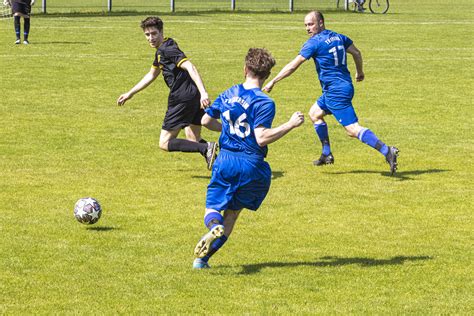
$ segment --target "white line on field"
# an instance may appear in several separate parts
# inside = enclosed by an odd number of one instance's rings
[[[411,48],[376,48],[370,49],[368,50],[377,51],[470,51],[474,50],[474,47],[470,48],[468,47],[458,48],[454,47],[438,48],[431,48],[427,47],[423,48],[415,48],[409,47]]]

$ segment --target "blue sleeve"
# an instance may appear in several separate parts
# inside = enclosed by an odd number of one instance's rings
[[[317,47],[318,46],[314,45],[313,41],[309,40],[307,41],[306,41],[299,53],[301,56],[308,60],[309,59],[313,56],[317,49]]]
[[[271,128],[273,120],[275,116],[275,105],[273,101],[274,100],[268,100],[261,104],[256,108],[254,120],[254,128],[257,127],[262,126],[266,128]]]
[[[222,95],[220,95],[212,104],[211,106],[205,109],[205,113],[212,117],[212,118],[219,119],[220,117],[222,101]]]
[[[348,37],[344,35],[340,34],[340,36],[342,39],[344,46],[345,50],[346,49],[353,44],[353,41]]]

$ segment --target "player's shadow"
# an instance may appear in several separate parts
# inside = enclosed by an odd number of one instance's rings
[[[380,175],[397,179],[400,181],[411,180],[415,180],[416,177],[425,174],[430,174],[446,172],[452,171],[445,169],[428,169],[424,170],[420,170],[402,171],[398,171],[393,175],[386,171],[382,172],[370,170],[355,170],[344,172],[326,172],[324,173],[336,175],[351,174],[380,174]]]
[[[120,229],[120,228],[109,226],[95,226],[91,227],[87,227],[87,230],[97,231],[102,232],[114,230],[116,230]]]
[[[324,268],[325,267],[337,267],[349,265],[358,265],[362,267],[371,267],[389,265],[401,265],[408,261],[412,261],[429,260],[434,259],[430,256],[398,256],[387,259],[380,259],[360,257],[354,257],[348,258],[333,256],[325,256],[314,262],[270,262],[245,265],[242,266],[242,271],[238,273],[248,275],[258,273],[265,268],[274,268],[297,267],[301,266],[318,267]]]
[[[277,179],[284,176],[284,172],[282,171],[272,171],[272,180]]]
[[[200,179],[205,179],[210,180],[211,178],[211,176],[209,175],[205,176],[201,175],[192,175],[191,178]]]
[[[276,179],[284,176],[284,172],[282,171],[272,171],[272,180],[274,180]],[[198,175],[194,175],[190,177],[192,178],[201,179],[208,179],[208,181],[211,177],[210,175],[206,176]]]

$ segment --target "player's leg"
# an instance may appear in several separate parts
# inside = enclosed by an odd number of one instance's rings
[[[324,106],[324,95],[319,98],[319,100],[310,108],[309,115],[311,120],[312,120],[315,131],[322,145],[322,153],[321,157],[313,162],[313,164],[319,166],[334,163],[334,158],[331,152],[328,130],[324,117],[327,113],[323,110]],[[317,103],[320,102],[321,106]]]
[[[190,125],[184,128],[187,140],[194,141],[207,145],[207,149],[205,152],[201,152],[202,156],[206,159],[209,171],[211,169],[217,154],[218,145],[214,142],[208,142],[201,137],[201,125],[190,124]]]
[[[24,4],[22,8],[22,14],[24,22],[24,33],[23,31],[24,39],[23,44],[29,44],[28,38],[30,30],[30,23],[31,5],[29,4]]]
[[[392,175],[397,169],[397,164],[398,150],[396,147],[388,146],[383,142],[369,129],[361,126],[357,122],[352,124],[345,126],[344,127],[347,133],[350,137],[358,138],[362,142],[375,149],[385,156],[387,162],[390,166],[390,171]]]
[[[177,138],[180,131],[179,129],[175,130],[166,130],[162,129],[160,136],[159,145],[162,150],[171,152],[175,151],[186,152],[198,152],[205,156],[207,150],[207,144],[189,140],[187,139],[181,139]]]
[[[210,209],[206,208],[206,212],[204,218],[204,224],[209,230],[206,234],[201,237],[195,248],[194,253],[197,258],[202,258],[206,256],[210,251],[212,246],[220,237],[224,236],[225,232],[224,219],[220,212],[214,209]]]
[[[170,152],[178,151],[181,152],[198,152],[205,157],[208,165],[208,169],[211,169],[212,165],[214,161],[217,149],[217,144],[212,142],[213,143],[202,143],[185,139],[178,139],[177,137],[180,131],[181,130],[166,130],[162,129],[160,135],[159,146],[162,150]]]
[[[206,142],[201,143],[194,140],[200,140],[200,119],[196,116],[201,115],[200,108],[199,99],[169,105],[165,116],[160,137],[160,148],[166,151],[197,152],[201,153],[206,159],[208,169],[211,170],[213,164],[217,153],[217,144],[213,142],[211,143]],[[186,136],[188,139],[178,139],[177,137],[181,128],[185,129]],[[199,120],[199,125],[194,122]],[[194,139],[189,141],[190,138]]]
[[[199,125],[190,124],[190,125],[185,127],[184,129],[186,137],[186,139],[191,141],[200,142],[201,140],[201,126]]]
[[[19,14],[15,13],[14,16],[14,26],[16,37],[15,45],[16,44],[20,44],[21,42],[21,36],[20,38],[21,31],[21,27],[20,23],[21,17]]]
[[[29,44],[28,38],[30,30],[30,16],[25,15],[24,18],[24,39],[23,44]]]
[[[220,224],[214,224],[210,230],[200,241],[197,246],[206,241],[206,237],[208,237],[209,246],[207,251],[205,255],[201,256],[196,254],[197,258],[193,261],[193,267],[196,269],[205,268],[209,268],[208,260],[226,243],[229,237],[233,230],[235,223],[241,212],[241,210],[226,210],[222,219],[224,230],[223,234],[218,237],[213,237],[216,235],[215,231],[219,232],[219,226],[223,226]]]

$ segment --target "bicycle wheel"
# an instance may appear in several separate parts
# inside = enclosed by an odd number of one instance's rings
[[[388,11],[389,7],[389,0],[370,0],[369,3],[369,8],[372,13],[383,14],[384,14]]]

